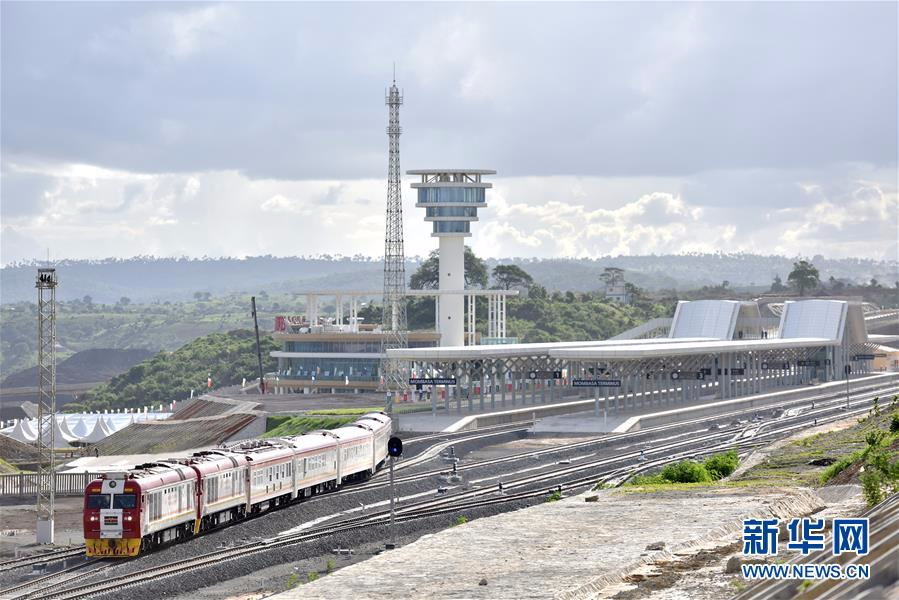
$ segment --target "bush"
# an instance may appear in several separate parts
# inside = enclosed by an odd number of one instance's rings
[[[293,588],[297,585],[298,581],[298,577],[296,573],[292,573],[288,578],[287,580],[286,587],[288,590]]]
[[[548,503],[554,502],[560,500],[561,500],[562,496],[560,492],[558,490],[554,491],[546,498],[545,502]]]
[[[713,480],[703,465],[691,460],[685,460],[678,463],[666,465],[660,473],[661,478],[667,481],[677,483],[694,483],[709,482]]]
[[[329,559],[326,563],[326,572],[330,574],[333,570],[335,566],[335,562],[333,560]]]
[[[890,426],[890,433],[899,433],[899,413],[894,413],[891,415]]]
[[[468,518],[463,515],[458,515],[451,525],[455,526],[458,525],[462,525],[468,522]]]
[[[882,488],[882,478],[880,473],[875,469],[871,468],[866,470],[862,475],[860,479],[861,482],[863,495],[869,508],[881,502],[884,496]]]
[[[738,456],[735,450],[729,450],[728,452],[713,455],[709,457],[703,462],[703,466],[706,470],[712,479],[717,480],[727,476],[734,472],[739,462]]]
[[[314,581],[318,578],[318,574],[314,571],[311,571],[307,573],[307,581],[310,582]]]

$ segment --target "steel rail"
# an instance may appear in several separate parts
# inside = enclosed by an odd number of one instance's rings
[[[109,566],[104,564],[85,573],[79,572],[86,567],[95,564],[95,560],[91,559],[79,564],[29,581],[15,586],[0,590],[0,597],[4,600],[19,600],[26,599],[40,591],[38,590],[17,595],[15,595],[17,592],[41,585],[44,585],[54,580],[77,571],[78,573],[53,584],[56,585],[63,585],[77,578],[88,576]]]
[[[84,553],[83,547],[74,549],[66,548],[54,550],[36,555],[29,556],[7,561],[0,563],[0,573],[8,571],[12,569],[52,562],[66,558],[70,556],[76,556]]]
[[[264,551],[277,547],[300,543],[356,528],[383,525],[388,511],[342,520],[336,524],[301,533],[278,537],[208,554],[126,575],[111,586],[135,585],[165,575],[167,568],[192,570],[204,566],[211,561],[232,560],[246,554]],[[773,436],[807,426],[812,412],[786,418],[803,422],[793,425],[786,425],[781,421],[781,426],[751,438],[732,440],[733,431],[715,431],[700,437],[669,443],[650,449],[650,455],[680,448],[695,446],[704,442],[719,440],[718,444],[712,448],[706,447],[698,449],[704,454],[718,447],[753,446],[761,444],[758,438]],[[402,508],[398,517],[407,520],[425,518],[436,512],[457,512],[460,508],[483,505],[484,501],[466,504],[459,501],[495,492],[494,487],[477,489],[438,499],[433,499]],[[505,482],[503,487],[512,488],[553,480],[568,475],[599,468],[638,457],[639,451],[632,451],[591,462]],[[598,482],[597,478],[613,476],[627,469],[619,468],[605,474],[595,474],[561,484],[563,489],[571,489]],[[96,587],[95,583],[41,597],[81,597],[104,592]],[[865,404],[863,408],[838,413],[821,419],[821,423],[844,419],[848,416],[867,412],[869,391],[853,394],[865,397],[853,405]],[[546,489],[489,499],[490,504],[513,501],[545,494]],[[670,462],[680,455],[672,454],[640,466],[642,470]],[[70,596],[83,588],[93,590],[86,594]],[[822,406],[813,413],[827,412],[828,407]],[[138,574],[143,574],[139,580],[133,580]],[[835,399],[842,404],[842,398]]]
[[[706,417],[689,421],[663,425],[634,432],[620,433],[559,446],[513,454],[508,456],[469,462],[457,467],[457,471],[462,471],[550,454],[575,450],[599,444],[604,445],[635,437],[644,437],[668,430],[677,429],[692,423],[708,423],[710,418]],[[821,401],[823,407],[844,402],[845,393],[835,392],[805,398],[800,401],[794,401],[790,403],[806,404],[810,401]],[[396,483],[406,483],[445,473],[446,469],[436,469],[396,478]],[[341,493],[356,493],[386,486],[387,482],[373,481],[342,490]],[[887,393],[899,391],[894,387],[852,392],[849,398],[868,397],[872,392]],[[742,415],[748,412],[759,411],[755,408],[715,416],[716,421],[721,418]],[[810,411],[821,412],[820,406]],[[795,415],[787,419],[797,418],[802,415]],[[697,432],[693,431],[682,435],[690,435]]]

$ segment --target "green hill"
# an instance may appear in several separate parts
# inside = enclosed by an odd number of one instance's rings
[[[214,388],[242,383],[242,378],[255,379],[258,375],[254,333],[250,330],[236,330],[225,333],[215,333],[198,338],[172,352],[162,351],[151,358],[139,363],[124,373],[115,377],[107,384],[99,386],[84,394],[80,402],[67,404],[66,411],[73,412],[83,409],[92,410],[111,408],[138,407],[168,402],[189,397],[191,389],[201,392],[206,390],[207,375],[211,374]],[[267,372],[277,368],[276,359],[269,358],[269,353],[277,348],[270,336],[265,335],[260,338],[263,357],[263,367]]]

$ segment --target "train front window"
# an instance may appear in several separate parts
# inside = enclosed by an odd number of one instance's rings
[[[110,494],[102,494],[92,493],[87,496],[87,509],[105,509],[109,508],[110,502]]]
[[[118,509],[132,509],[136,507],[136,498],[135,494],[116,494],[113,498],[113,508]]]

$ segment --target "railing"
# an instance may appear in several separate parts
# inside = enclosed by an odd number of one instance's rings
[[[39,486],[38,473],[20,473],[18,474],[8,474],[0,475],[0,496],[36,496]],[[59,473],[55,474],[56,482],[56,495],[82,495],[87,485],[99,476],[99,473]]]
[[[657,317],[608,339],[612,340],[620,340],[637,339],[650,334],[657,334],[650,337],[661,337],[666,336],[673,322],[673,318],[669,318]]]

